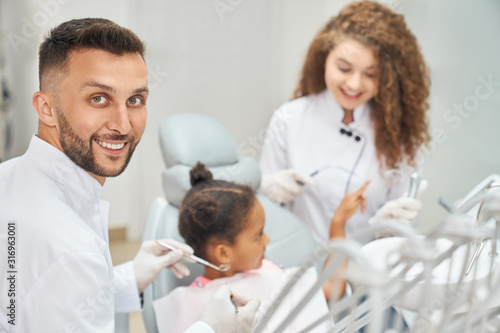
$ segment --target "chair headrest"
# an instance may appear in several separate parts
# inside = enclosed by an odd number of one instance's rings
[[[162,172],[162,183],[166,200],[174,206],[179,207],[184,196],[191,187],[189,172],[198,161],[204,163],[212,173],[215,179],[220,179],[250,186],[256,192],[260,184],[261,173],[258,164],[252,158],[238,155],[236,143],[228,131],[215,119],[207,115],[195,114],[177,114],[165,118],[160,124],[160,145],[167,169]]]
[[[198,161],[202,161],[208,167],[213,167],[226,165],[236,163],[238,159],[236,143],[228,131],[215,119],[209,116],[200,114],[177,114],[165,118],[161,123],[159,131],[160,139],[160,145],[166,166],[170,167],[177,164],[182,164],[190,166],[194,166]]]

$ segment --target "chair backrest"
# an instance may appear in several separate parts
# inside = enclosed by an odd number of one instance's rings
[[[198,161],[203,162],[213,174],[215,179],[222,179],[248,185],[257,191],[260,184],[261,175],[258,165],[252,158],[239,155],[235,141],[226,129],[212,117],[199,114],[178,114],[165,118],[160,125],[160,144],[164,160],[167,167],[162,173],[162,182],[165,198],[158,198],[152,203],[142,240],[168,238],[184,242],[178,231],[178,208],[185,194],[190,188],[189,171]],[[264,208],[266,216],[265,232],[272,240],[266,248],[266,258],[283,267],[299,266],[303,260],[312,254],[317,244],[307,227],[291,212],[275,203],[262,194],[256,195]],[[202,274],[204,269],[201,265],[186,263],[192,274],[188,277],[179,280],[168,270],[162,271],[157,278],[144,292],[144,305],[143,316],[147,332],[157,332],[155,317],[152,305],[153,301],[166,295],[176,287],[189,285],[195,277]]]

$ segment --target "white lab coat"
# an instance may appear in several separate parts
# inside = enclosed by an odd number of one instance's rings
[[[367,227],[368,219],[386,202],[400,196],[409,189],[409,180],[396,177],[391,186],[380,170],[374,143],[374,132],[370,116],[370,107],[368,103],[354,109],[354,122],[348,125],[343,124],[344,111],[327,89],[320,94],[303,97],[283,104],[273,115],[268,128],[260,160],[260,167],[263,174],[269,174],[280,170],[292,168],[300,170],[308,174],[326,166],[314,176],[314,186],[305,186],[303,194],[298,196],[293,202],[292,209],[310,228],[319,242],[328,242],[330,221],[346,192],[346,184],[351,176],[351,180],[347,192],[353,192],[362,186],[366,180],[371,179],[371,183],[365,192],[367,196],[367,208],[364,215],[359,210],[350,218],[346,226],[347,237]],[[339,132],[342,128],[354,132],[350,137]],[[354,138],[359,136],[359,142]]]
[[[0,292],[2,303],[0,314],[0,331],[13,332],[114,332],[114,313],[139,311],[141,307],[132,262],[113,268],[108,245],[108,203],[97,199],[103,189],[98,181],[72,162],[65,154],[46,142],[34,136],[27,151],[23,156],[8,161],[0,165],[0,240],[1,244],[0,259]],[[15,223],[15,265],[7,268],[7,237],[8,223]],[[7,317],[10,310],[6,308],[13,298],[15,302],[15,317]],[[4,282],[11,276],[15,277],[15,288]],[[7,297],[10,289],[15,291],[15,296]],[[13,318],[15,325],[7,322]]]

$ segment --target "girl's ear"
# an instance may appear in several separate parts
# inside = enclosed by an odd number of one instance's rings
[[[215,257],[219,264],[230,264],[231,259],[233,254],[231,247],[226,244],[222,243],[220,243],[215,246],[215,252],[214,250]]]

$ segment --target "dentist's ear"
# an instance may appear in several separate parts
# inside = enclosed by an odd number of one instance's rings
[[[55,126],[58,124],[54,97],[50,94],[38,91],[39,92],[35,92],[32,98],[32,103],[38,115],[41,122],[48,126]]]

